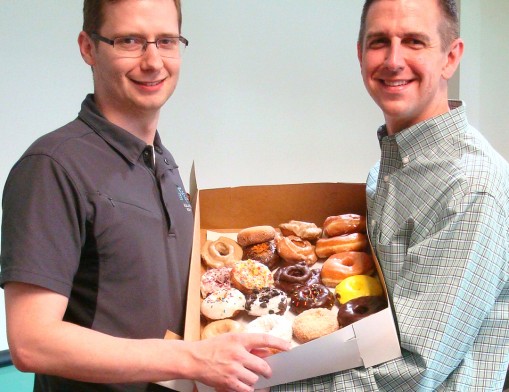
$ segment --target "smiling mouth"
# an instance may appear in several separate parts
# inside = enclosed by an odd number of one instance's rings
[[[163,83],[164,80],[162,80],[151,82],[147,82],[137,81],[133,80],[133,82],[139,85],[147,86],[149,87],[156,86],[162,83]]]
[[[392,87],[397,87],[407,85],[409,84],[409,81],[403,80],[392,81],[386,80],[382,80],[382,83],[387,86]]]

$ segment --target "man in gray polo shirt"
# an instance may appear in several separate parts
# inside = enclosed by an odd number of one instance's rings
[[[267,335],[256,334],[224,336],[196,343],[162,339],[168,331],[183,337],[186,295],[192,239],[192,211],[174,159],[162,144],[157,129],[160,109],[176,88],[180,65],[180,47],[188,43],[180,34],[181,19],[180,2],[176,0],[147,0],[97,1],[85,0],[84,27],[78,40],[83,59],[93,69],[94,93],[85,98],[77,119],[36,141],[13,167],[4,188],[0,283],[5,290],[8,338],[14,364],[21,370],[36,373],[34,391],[145,391],[163,388],[148,382],[182,378],[195,379],[217,388],[238,391],[250,391],[260,374],[269,378],[271,371],[266,362],[250,352],[265,346],[285,351],[287,343]]]

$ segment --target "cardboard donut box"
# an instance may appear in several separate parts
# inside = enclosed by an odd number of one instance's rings
[[[194,235],[188,293],[184,339],[192,341],[199,340],[201,331],[204,325],[200,316],[200,278],[205,269],[201,263],[200,250],[208,231],[223,233],[234,233],[243,228],[260,225],[270,225],[276,228],[282,223],[294,220],[312,222],[321,227],[328,216],[350,213],[366,214],[365,184],[337,183],[311,183],[307,184],[270,185],[198,190],[193,194],[193,201],[195,214]],[[370,367],[401,356],[400,346],[392,312],[389,307],[326,336],[294,347],[289,351],[276,354],[266,358],[273,371],[273,376],[269,379],[261,378],[255,387],[262,388],[357,367]],[[179,381],[167,384],[162,384],[184,392],[189,390],[189,386],[179,386]],[[385,284],[378,262],[375,257],[377,270],[386,295]],[[213,389],[199,383],[197,387],[199,391],[208,391]]]

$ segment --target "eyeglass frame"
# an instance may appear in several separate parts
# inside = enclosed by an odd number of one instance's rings
[[[92,32],[90,35],[91,38],[105,43],[110,45],[115,49],[115,40],[122,38],[134,38],[139,39],[145,41],[144,45],[142,47],[142,52],[139,56],[133,57],[127,56],[130,58],[138,58],[143,56],[146,52],[147,48],[149,44],[154,44],[159,51],[159,46],[158,42],[163,39],[172,38],[176,38],[183,44],[185,48],[188,46],[189,42],[186,38],[180,35],[178,36],[170,36],[162,38],[159,38],[154,41],[148,41],[146,38],[134,36],[122,36],[116,37],[112,39],[105,37],[101,35],[96,32]],[[162,57],[169,58],[173,58],[175,57],[164,56],[159,52]],[[125,51],[119,50],[123,53],[127,53],[130,51]]]

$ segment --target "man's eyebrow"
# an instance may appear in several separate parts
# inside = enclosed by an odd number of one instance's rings
[[[430,42],[431,40],[430,36],[427,34],[420,32],[412,32],[412,31],[404,33],[402,39],[408,38],[412,38],[417,39],[424,42]],[[386,33],[381,31],[377,32],[371,32],[366,34],[366,40],[369,40],[383,38],[387,38],[390,36]]]

